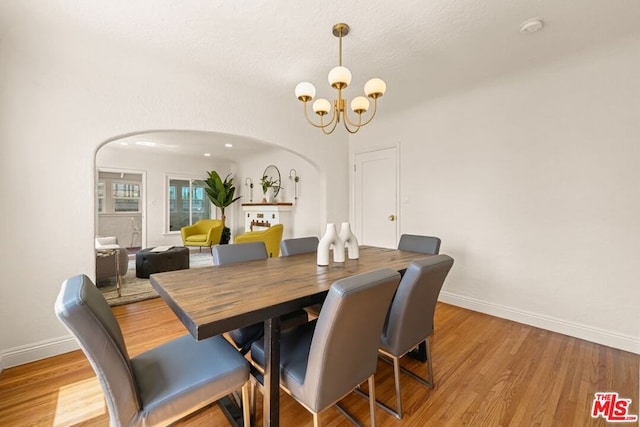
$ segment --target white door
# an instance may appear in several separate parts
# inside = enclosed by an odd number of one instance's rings
[[[354,174],[354,232],[360,244],[380,247],[397,248],[397,214],[398,200],[397,147],[380,150],[355,155]]]

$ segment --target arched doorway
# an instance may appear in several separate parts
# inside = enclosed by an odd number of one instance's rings
[[[98,210],[100,205],[98,190],[101,172],[118,173],[139,173],[143,175],[140,187],[141,204],[140,211],[140,247],[173,246],[182,246],[180,227],[173,223],[171,213],[172,206],[184,203],[184,198],[171,198],[171,194],[183,193],[186,184],[205,178],[208,171],[215,170],[222,176],[233,175],[236,193],[243,198],[227,210],[227,225],[232,229],[232,237],[245,231],[241,204],[252,199],[261,199],[262,193],[258,185],[260,177],[267,165],[276,164],[282,172],[283,182],[282,200],[294,202],[294,236],[318,235],[320,231],[321,214],[320,199],[320,174],[314,164],[297,154],[278,146],[250,138],[213,132],[191,131],[150,131],[116,137],[103,144],[96,153],[96,205]],[[137,249],[135,231],[132,227],[129,234],[117,239],[127,247]],[[96,212],[96,235],[102,234],[109,227],[104,227],[100,212]],[[220,213],[211,205],[211,216],[215,218]],[[185,210],[193,214],[196,208],[189,204]],[[135,275],[135,267],[131,264],[128,276]],[[112,213],[119,222],[125,214],[118,215]],[[252,195],[250,183],[254,183]],[[188,188],[185,194],[192,194]],[[113,190],[109,184],[108,191]]]

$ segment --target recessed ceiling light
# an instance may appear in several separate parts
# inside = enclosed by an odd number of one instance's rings
[[[204,153],[203,155],[206,157],[211,157],[211,153]]]
[[[137,145],[153,147],[157,145],[155,142],[145,141],[136,141],[135,144]]]
[[[233,144],[229,143],[225,143],[225,147],[228,148],[234,147],[233,146]]]
[[[527,20],[521,24],[520,28],[520,32],[525,34],[537,32],[543,28],[543,20],[540,18],[533,18]]]

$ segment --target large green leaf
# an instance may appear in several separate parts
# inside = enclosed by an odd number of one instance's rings
[[[233,178],[231,178],[231,174],[227,175],[223,181],[217,171],[213,170],[208,172],[208,177],[205,181],[206,184],[205,191],[212,204],[221,209],[221,212],[223,219],[225,214],[225,208],[239,199],[241,196],[234,198],[236,188],[233,184]]]

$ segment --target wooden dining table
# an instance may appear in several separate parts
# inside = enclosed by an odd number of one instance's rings
[[[348,259],[343,263],[332,263],[328,266],[318,266],[315,253],[305,254],[219,266],[215,266],[153,274],[150,277],[151,284],[196,340],[202,340],[228,331],[260,322],[264,322],[265,351],[263,425],[279,426],[279,367],[280,317],[295,310],[323,301],[330,287],[336,280],[382,268],[390,268],[400,271],[406,269],[410,262],[429,255],[412,252],[366,246],[360,246],[359,259]]]

